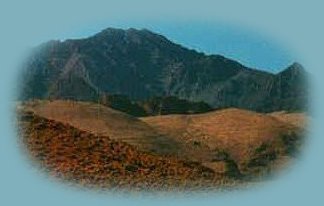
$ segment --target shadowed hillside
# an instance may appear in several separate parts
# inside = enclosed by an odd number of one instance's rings
[[[184,99],[180,99],[176,97],[172,96],[160,97],[153,97],[145,100],[137,101],[131,101],[127,96],[123,95],[111,95],[103,94],[99,99],[99,103],[114,109],[128,114],[137,117],[150,116],[170,114],[187,114],[202,113],[207,112],[213,109],[207,104],[203,102],[192,102]]]

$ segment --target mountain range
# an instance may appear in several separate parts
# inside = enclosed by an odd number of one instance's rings
[[[125,30],[121,29],[108,28],[88,38],[59,41],[50,41],[42,44],[35,48],[24,65],[21,80],[20,100],[39,99],[67,99],[96,102],[106,95],[124,95],[133,102],[141,102],[156,97],[174,97],[192,102],[204,102],[214,109],[234,107],[261,112],[270,112],[283,110],[290,111],[305,111],[307,104],[307,87],[306,83],[307,73],[299,63],[294,63],[276,74],[246,67],[238,62],[220,55],[209,55],[186,48],[169,40],[165,37],[148,30],[129,29]]]

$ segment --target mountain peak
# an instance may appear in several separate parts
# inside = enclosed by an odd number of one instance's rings
[[[143,29],[129,28],[125,29],[109,27],[94,35],[96,36],[99,35],[109,35],[124,34],[122,35],[129,34],[153,34],[158,35],[149,30],[144,28]]]
[[[154,43],[169,42],[171,43],[167,38],[161,35],[144,28],[142,29],[130,28],[126,29],[114,28],[107,28],[98,33],[91,37],[91,39],[96,39],[100,41],[105,39],[107,40],[111,40],[115,42],[118,41],[130,43],[140,44],[144,42],[153,42],[154,45]]]
[[[306,72],[304,68],[300,63],[294,62],[292,64],[287,67],[287,68],[277,74],[283,75],[288,74],[292,74],[296,75],[299,74],[304,73]]]
[[[293,69],[300,70],[304,70],[303,66],[299,63],[297,62],[293,62],[290,66],[289,65],[287,69]]]
[[[109,27],[94,35],[94,37],[99,36],[105,36],[118,35],[118,34],[120,35],[125,33],[125,30],[119,28],[115,28]]]

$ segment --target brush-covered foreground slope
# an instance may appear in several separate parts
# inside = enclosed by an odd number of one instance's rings
[[[218,111],[193,115],[170,115],[140,118],[145,122],[155,128],[161,133],[173,138],[174,140],[181,141],[192,154],[189,158],[193,158],[211,167],[219,167],[218,161],[228,159],[233,160],[237,165],[241,173],[261,172],[265,168],[270,169],[267,167],[295,155],[302,141],[302,129],[286,121],[280,121],[279,114],[276,118],[270,115],[264,114],[238,109],[225,109]]]
[[[24,104],[24,110],[31,111],[40,116],[49,119],[68,124],[79,129],[90,132],[97,135],[108,136],[113,139],[125,142],[139,148],[144,151],[153,151],[159,154],[171,154],[180,150],[181,145],[164,135],[158,133],[146,123],[126,114],[112,109],[99,104],[84,102],[56,100],[54,101],[32,101]]]
[[[68,99],[88,101],[95,101],[105,95],[121,94],[127,96],[133,101],[146,100],[152,97],[158,97],[173,96],[191,101],[204,102],[215,108],[224,108],[233,107],[264,112],[269,112],[282,110],[293,111],[306,109],[307,99],[307,85],[305,84],[306,72],[300,64],[294,63],[286,68],[282,68],[282,72],[275,74],[249,68],[235,61],[219,55],[209,55],[188,49],[172,42],[165,37],[147,30],[130,29],[126,30],[108,28],[89,38],[62,41],[51,41],[36,47],[24,66],[24,70],[21,76],[21,100],[32,99]]]
[[[50,175],[74,184],[90,187],[109,189],[148,190],[202,189],[208,187],[221,187],[233,185],[233,179],[220,175],[198,163],[192,163],[179,160],[174,157],[168,157],[140,151],[134,147],[122,141],[112,139],[107,136],[95,135],[89,132],[84,131],[63,123],[41,117],[32,112],[28,112],[21,110],[19,117],[19,127],[22,134],[22,139],[30,155],[42,169],[48,171]]]

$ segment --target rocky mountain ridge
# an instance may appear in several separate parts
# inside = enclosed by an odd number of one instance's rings
[[[141,30],[131,29],[127,30],[108,28],[89,38],[62,41],[50,41],[37,47],[25,64],[21,81],[22,87],[19,99],[25,100],[30,99],[68,99],[88,101],[96,101],[104,95],[125,95],[133,101],[140,101],[155,97],[165,97],[172,96],[194,102],[205,102],[215,109],[222,108],[234,107],[263,112],[269,112],[281,110],[292,111],[306,110],[307,89],[306,84],[306,72],[300,64],[294,63],[279,73],[275,74],[246,67],[238,62],[219,55],[209,55],[188,49],[172,42],[165,37],[145,29]]]

